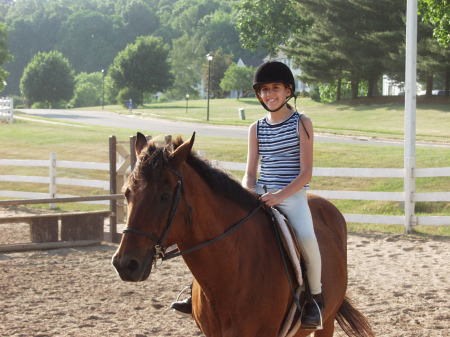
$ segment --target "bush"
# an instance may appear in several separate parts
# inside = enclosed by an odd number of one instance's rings
[[[36,102],[32,104],[31,108],[36,109],[46,109],[50,108],[50,104],[46,102]]]
[[[21,108],[26,107],[27,103],[24,97],[22,96],[18,96],[14,95],[16,96],[12,96],[13,100],[14,108]]]
[[[316,86],[310,91],[311,99],[317,102],[320,102],[321,100],[319,87]]]
[[[77,84],[75,90],[74,97],[70,102],[70,106],[77,107],[96,106],[101,105],[101,88],[100,92],[94,84],[84,82],[86,83]]]
[[[127,103],[128,103],[130,99],[132,99],[133,107],[137,107],[138,105],[142,105],[142,95],[140,91],[134,88],[124,88],[119,91],[117,98],[118,103],[119,103],[125,107],[128,107]]]

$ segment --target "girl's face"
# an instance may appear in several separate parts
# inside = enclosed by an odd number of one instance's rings
[[[270,83],[261,85],[259,92],[261,98],[268,108],[273,110],[279,108],[291,94],[291,89],[287,87],[282,83]]]

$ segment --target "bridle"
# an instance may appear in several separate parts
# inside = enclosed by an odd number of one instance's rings
[[[173,197],[170,211],[167,219],[166,224],[160,237],[154,235],[128,226],[123,231],[124,234],[131,233],[149,238],[151,241],[155,243],[154,248],[154,252],[152,257],[152,261],[155,262],[159,259],[163,261],[193,252],[213,243],[222,239],[235,231],[244,223],[257,213],[259,209],[263,207],[263,204],[261,203],[247,215],[229,227],[226,231],[214,238],[203,242],[183,251],[176,249],[166,252],[167,248],[163,244],[172,227],[173,221],[177,211],[183,192],[183,177],[181,173],[169,167],[166,169],[177,177],[177,183],[175,189],[175,193]]]

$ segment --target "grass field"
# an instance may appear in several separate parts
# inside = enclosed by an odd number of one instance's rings
[[[56,152],[58,160],[108,162],[108,137],[113,134],[121,141],[127,142],[129,137],[135,134],[136,130],[84,126],[80,127],[53,125],[20,120],[16,120],[14,124],[0,124],[0,158],[23,159],[48,159],[50,152]],[[403,151],[402,147],[388,146],[355,145],[331,143],[315,143],[315,167],[373,167],[394,168],[403,167]],[[371,179],[320,177],[315,177],[311,184],[312,189],[384,191],[402,191],[403,179]],[[196,137],[195,149],[203,152],[207,158],[226,161],[245,162],[247,145],[245,139],[228,139]],[[335,200],[334,202],[343,213],[358,213],[396,215],[402,215],[401,205],[396,202]],[[441,107],[423,109],[429,118],[427,124],[436,126],[424,128],[423,135],[426,140],[449,140],[448,121],[450,112]],[[417,167],[450,167],[450,148],[429,148],[417,147]],[[315,125],[324,125],[330,122],[333,114],[339,115],[338,110],[322,111],[325,107],[333,105],[320,105],[308,99],[305,103],[305,110],[316,120]],[[422,192],[429,191],[450,191],[450,179],[446,178],[425,178],[417,179],[417,190]],[[450,215],[450,203],[417,203],[417,213],[429,215]],[[60,169],[57,176],[108,180],[107,172]],[[9,190],[47,192],[48,188],[45,184],[24,184],[0,182],[0,190]],[[0,174],[29,175],[48,175],[48,169],[9,167],[0,167]],[[350,224],[350,229],[354,231],[375,230],[402,233],[402,226],[391,226]],[[58,186],[58,193],[79,195],[94,194],[103,194],[104,191],[78,187]],[[450,227],[430,227],[416,228],[419,232],[437,235],[450,235]],[[348,117],[349,126],[344,129],[337,129],[340,124],[336,122],[337,133],[347,133],[347,130],[362,128],[364,123],[359,122],[360,118]],[[379,115],[387,114],[389,109],[378,106],[371,110],[363,110],[357,113],[365,116],[372,112]],[[246,103],[254,109],[253,115],[247,114],[249,120],[259,118],[261,112],[256,103],[250,100]],[[94,209],[99,206],[60,204],[61,209]],[[382,128],[377,124],[371,129],[376,129],[377,135],[382,135]],[[239,180],[243,172],[231,172]],[[153,106],[150,110],[167,109]],[[395,134],[394,129],[390,129],[389,137]],[[220,101],[214,101],[212,107]],[[175,116],[176,112],[167,112]],[[356,104],[352,109],[359,109]],[[319,120],[323,114],[324,121]],[[350,112],[344,112],[350,117]],[[141,109],[144,114],[146,109]]]

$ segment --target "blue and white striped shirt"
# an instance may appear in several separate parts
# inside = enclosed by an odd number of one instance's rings
[[[258,147],[261,164],[260,176],[256,184],[270,188],[282,188],[286,186],[300,174],[300,142],[298,128],[300,116],[299,112],[295,112],[288,119],[278,124],[269,124],[266,117],[257,121],[257,133]]]

